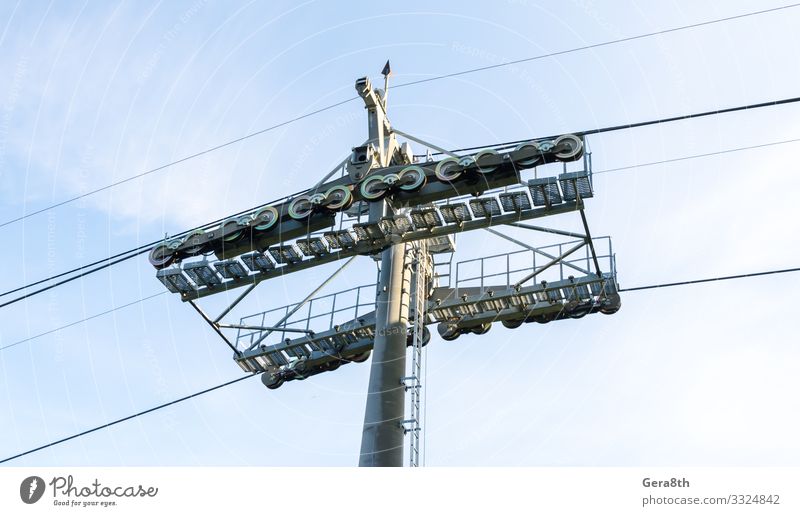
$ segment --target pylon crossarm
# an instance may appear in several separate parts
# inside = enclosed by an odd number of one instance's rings
[[[498,152],[490,149],[456,159],[451,156],[439,161],[414,164],[408,154],[393,152],[393,135],[389,135],[390,156],[381,136],[373,135],[369,140],[378,142],[377,148],[372,144],[356,149],[346,164],[347,174],[272,206],[267,206],[222,222],[219,226],[193,232],[187,236],[159,243],[150,253],[151,263],[160,270],[194,257],[212,253],[219,259],[230,259],[256,249],[261,249],[333,226],[338,216],[356,202],[379,203],[384,196],[394,197],[396,207],[414,206],[518,184],[520,171],[549,163],[574,161],[580,158],[583,147],[581,139],[570,134],[557,138],[571,143],[554,145],[550,140],[533,140],[510,151]],[[546,206],[561,203],[561,195],[554,183],[540,184],[534,185],[535,195],[544,197]],[[588,188],[588,173],[563,173],[557,180],[572,188]],[[389,164],[388,159],[402,158],[400,163]],[[570,200],[572,189],[564,193],[565,200]]]
[[[181,299],[185,301],[204,297],[292,273],[353,256],[374,254],[385,248],[394,240],[409,242],[447,235],[524,220],[528,220],[577,211],[582,205],[579,201],[573,201],[549,208],[535,208],[474,219],[458,223],[445,223],[435,208],[427,213],[436,213],[440,224],[426,228],[422,226],[417,230],[412,221],[407,215],[396,215],[375,223],[356,224],[355,230],[344,230],[355,242],[352,247],[312,257],[271,269],[259,270],[245,277],[235,278],[215,285],[189,290],[181,294]],[[411,217],[418,213],[412,210]],[[363,239],[358,239],[358,234],[362,235]]]

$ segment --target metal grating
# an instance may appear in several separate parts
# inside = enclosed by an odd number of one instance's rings
[[[593,193],[589,177],[586,171],[564,173],[559,175],[558,179],[561,185],[564,199],[568,201],[575,201],[580,195],[580,198],[588,198],[593,197]]]
[[[465,203],[456,203],[452,204],[439,205],[439,209],[445,222],[449,224],[459,224],[463,222],[472,220],[472,216]]]
[[[275,269],[275,264],[264,254],[258,251],[240,256],[242,261],[252,272],[266,272]]]
[[[300,262],[302,259],[299,249],[293,244],[288,244],[286,245],[282,245],[270,247],[268,251],[277,264],[290,264]]]
[[[493,197],[485,197],[483,198],[473,199],[469,201],[469,205],[473,213],[476,217],[486,217],[497,216],[501,214],[500,206],[497,200]]]
[[[543,206],[559,204],[563,202],[563,200],[558,185],[558,180],[553,177],[545,177],[531,180],[527,183],[532,197],[534,206]]]
[[[516,191],[512,192],[501,193],[499,196],[500,203],[504,211],[509,212],[519,212],[519,211],[531,209],[531,203],[527,193],[524,191]]]

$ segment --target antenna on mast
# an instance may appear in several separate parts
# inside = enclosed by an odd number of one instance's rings
[[[381,73],[384,77],[384,90],[383,101],[384,109],[386,109],[388,99],[389,83],[389,78],[392,74],[389,60],[388,59]]]

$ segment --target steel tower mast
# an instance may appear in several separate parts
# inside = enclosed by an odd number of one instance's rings
[[[406,262],[408,243],[395,242],[382,252],[376,298],[376,317],[375,334],[359,461],[359,466],[402,466],[404,435],[402,422],[404,417],[405,393],[403,382],[406,366],[406,338],[410,287],[409,271]],[[381,166],[389,166],[396,143],[387,115],[387,102],[389,67],[388,61],[383,71],[386,89],[374,91],[364,79],[356,83],[356,89],[367,106],[369,139],[376,143]],[[369,222],[376,223],[385,217],[395,215],[395,210],[388,199],[370,204]]]

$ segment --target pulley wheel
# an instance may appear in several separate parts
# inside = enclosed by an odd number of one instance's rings
[[[559,137],[555,141],[555,156],[560,160],[567,161],[576,159],[581,154],[583,147],[583,143],[580,138],[574,135],[564,135]]]
[[[334,186],[325,193],[325,205],[327,209],[334,211],[340,211],[348,209],[353,201],[352,191],[347,186]]]
[[[491,328],[492,324],[493,323],[489,322],[487,323],[483,323],[480,325],[469,329],[476,335],[481,335],[486,334]]]
[[[272,374],[268,372],[266,372],[261,375],[261,381],[268,389],[273,390],[279,388],[285,381],[281,378],[274,378]]]
[[[206,243],[201,241],[202,236],[206,233],[202,230],[195,230],[188,235],[184,243],[190,245],[183,251],[189,255],[194,256],[201,253],[206,246]]]
[[[229,243],[234,242],[240,239],[245,233],[245,229],[239,221],[235,219],[229,219],[223,223],[221,227],[222,231],[225,235],[222,239],[224,242]]]
[[[255,230],[260,231],[265,231],[274,226],[278,219],[278,214],[277,209],[271,206],[267,206],[259,210],[254,214],[252,223]]]
[[[371,353],[370,351],[366,351],[364,352],[353,356],[349,359],[351,362],[360,363],[364,362],[369,359]]]
[[[307,196],[300,196],[291,201],[288,208],[288,213],[290,217],[296,220],[301,220],[309,216],[312,212],[314,207],[309,197]]]
[[[405,168],[399,173],[400,181],[400,189],[404,191],[414,191],[423,187],[426,182],[426,175],[423,169],[418,166],[410,166]]]
[[[542,152],[538,143],[534,141],[520,143],[514,150],[512,154],[521,154],[525,157],[515,160],[518,165],[526,167],[531,167],[541,160],[541,154]]]
[[[473,158],[480,174],[488,174],[493,172],[498,169],[500,165],[498,164],[499,153],[493,149],[488,149],[478,152]]]
[[[435,175],[437,179],[443,182],[451,182],[459,178],[463,174],[464,170],[459,161],[460,160],[451,156],[440,161],[435,168]]]
[[[382,198],[387,192],[384,181],[384,177],[379,175],[375,175],[367,178],[361,183],[360,192],[363,198],[369,201],[376,201]]]
[[[161,269],[166,267],[173,263],[176,257],[174,250],[170,248],[167,243],[158,245],[151,250],[149,257],[150,262],[156,269]]]

